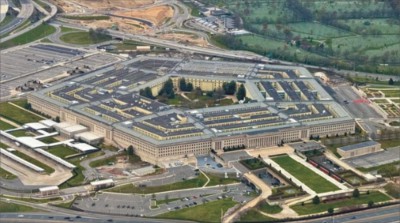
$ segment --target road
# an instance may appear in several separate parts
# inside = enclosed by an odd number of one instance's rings
[[[26,21],[32,15],[34,8],[34,7],[31,0],[20,0],[21,5],[21,9],[17,17],[5,25],[0,31],[0,35],[6,34],[7,33],[15,29]]]
[[[56,15],[57,11],[57,7],[54,5],[44,1],[42,2],[45,3],[49,5],[51,9],[51,11],[47,16],[43,18],[26,28],[15,33],[9,35],[1,39],[0,42],[1,43],[14,38],[27,32],[35,28],[48,21]],[[21,0],[21,4],[24,5],[24,4],[28,4],[28,6],[32,8],[32,12],[34,7],[31,0]],[[21,12],[18,16],[19,17],[22,12],[22,9]],[[30,16],[32,13],[29,15]]]
[[[394,205],[362,211],[345,214],[335,216],[331,217],[327,217],[310,220],[304,221],[302,222],[311,223],[323,223],[321,222],[330,223],[334,223],[332,222],[339,223],[345,222],[358,223],[392,223],[396,222],[396,223],[400,222],[400,204],[396,204],[398,205]]]
[[[0,24],[3,21],[6,16],[6,14],[8,10],[9,7],[8,0],[0,0]]]

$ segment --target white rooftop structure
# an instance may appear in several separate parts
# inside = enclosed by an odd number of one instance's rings
[[[0,148],[0,154],[5,156],[27,167],[35,171],[40,172],[44,172],[44,169],[25,160],[5,150]]]
[[[87,127],[80,125],[73,125],[68,127],[67,127],[63,129],[63,131],[73,133],[85,131],[87,130]]]
[[[92,187],[93,186],[97,186],[110,184],[114,183],[113,179],[104,179],[106,180],[102,180],[94,181],[90,183]]]
[[[86,142],[89,142],[101,140],[103,139],[103,137],[95,134],[96,133],[90,132],[83,132],[75,135],[76,138],[80,138],[82,140]]]
[[[44,149],[36,149],[35,151],[55,161],[67,167],[68,168],[72,169],[76,168],[76,166],[64,160],[59,157],[52,154],[48,152],[43,150]]]
[[[68,143],[67,145],[80,151],[84,153],[91,151],[95,151],[99,149],[97,148],[85,143]]]
[[[44,143],[38,140],[33,137],[28,137],[28,136],[26,137],[18,137],[17,136],[16,141],[33,149],[47,147],[47,144]]]
[[[49,127],[53,127],[54,125],[58,124],[58,123],[50,119],[45,119],[47,120],[42,120],[38,122]]]
[[[65,122],[60,122],[62,123],[58,123],[54,125],[53,126],[58,129],[63,129],[74,125],[76,124]]]
[[[28,128],[33,129],[37,131],[37,130],[48,129],[49,127],[41,123],[37,122],[33,123],[28,123],[22,126],[26,129]]]
[[[59,187],[57,186],[49,186],[47,187],[39,188],[40,193],[41,192],[45,192],[50,191],[59,190]]]

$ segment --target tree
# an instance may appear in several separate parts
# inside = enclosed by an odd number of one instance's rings
[[[186,87],[186,91],[191,92],[194,88],[192,83],[187,83]]]
[[[130,145],[127,149],[127,154],[130,155],[134,155],[134,150],[132,145]]]
[[[320,198],[317,196],[315,196],[312,200],[313,204],[317,205],[318,204],[320,203]]]
[[[150,87],[146,87],[146,88],[140,90],[139,93],[141,96],[146,97],[150,99],[155,99],[155,98],[152,93],[152,91]]]
[[[60,122],[60,118],[61,117],[57,116],[56,115],[55,122],[59,123]]]
[[[187,91],[187,86],[185,78],[181,78],[179,82],[179,87],[181,91]]]
[[[236,91],[236,82],[234,81],[230,81],[232,82],[227,83],[229,82],[225,82],[223,85],[223,88],[225,92],[225,94],[229,95],[233,95]]]
[[[375,203],[371,200],[369,201],[368,202],[368,207],[372,207],[374,204]]]
[[[238,100],[242,100],[245,99],[246,95],[246,90],[243,84],[241,84],[237,91],[236,96]]]
[[[351,195],[355,198],[358,198],[360,195],[360,193],[358,189],[357,188],[353,190],[353,194]]]
[[[176,98],[175,97],[174,87],[173,84],[172,79],[168,79],[164,84],[161,90],[160,90],[158,95],[165,95],[170,99]]]
[[[394,81],[391,77],[388,82],[389,85],[394,85]]]
[[[151,196],[153,200],[156,198],[156,195],[153,193]]]
[[[328,208],[328,210],[327,210],[330,215],[332,215],[334,213],[334,209],[332,208]]]

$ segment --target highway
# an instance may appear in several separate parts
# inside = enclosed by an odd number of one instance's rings
[[[15,33],[13,33],[1,39],[0,42],[1,43],[14,38],[27,32],[37,27],[43,23],[48,21],[56,15],[57,11],[57,7],[54,5],[44,1],[43,2],[47,4],[51,7],[51,11],[47,16],[43,18],[26,28]],[[21,4],[23,5],[23,8],[26,3],[27,7],[30,7],[32,11],[29,15],[29,16],[32,14],[34,6],[31,0],[21,0]],[[23,10],[22,9],[20,13],[18,16],[19,18]],[[27,13],[26,15],[24,14],[23,16],[27,16]],[[14,25],[12,29],[16,27]]]
[[[9,0],[0,0],[0,24],[3,21],[6,16],[6,14],[8,11],[9,6],[8,1]]]
[[[302,222],[313,223],[340,223],[344,222],[359,223],[396,223],[400,222],[400,204],[396,204],[398,205],[394,205],[383,207],[372,209],[356,212],[333,216],[331,217],[327,217],[304,221]]]
[[[31,0],[20,0],[21,6],[20,12],[19,13],[17,17],[5,25],[0,31],[0,35],[6,34],[16,28],[22,24],[32,15],[34,8],[34,7]]]

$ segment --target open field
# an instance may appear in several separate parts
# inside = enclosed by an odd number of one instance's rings
[[[1,168],[0,169],[0,178],[7,179],[15,179],[16,177],[16,176],[9,172]]]
[[[0,121],[0,130],[4,130],[11,129],[15,128],[15,126],[11,125],[10,124],[5,122],[1,120]],[[1,108],[0,110],[1,112]]]
[[[274,222],[275,219],[264,215],[259,212],[258,210],[253,208],[249,210],[240,216],[240,219],[236,222],[246,222],[244,223],[253,222]]]
[[[222,185],[231,184],[240,182],[240,179],[236,178],[228,178],[222,177],[207,173],[206,175],[207,175],[210,180],[210,181],[207,185],[207,186],[211,186]]]
[[[366,204],[370,201],[372,201],[375,203],[382,202],[390,200],[390,198],[386,195],[380,192],[370,192],[370,194],[361,194],[359,198],[350,198],[338,201],[334,201],[327,203],[321,203],[317,205],[316,205],[311,202],[306,202],[303,207],[301,204],[297,204],[290,207],[300,215],[315,214],[315,213],[326,212],[330,208],[340,208],[359,205]]]
[[[173,211],[163,214],[157,216],[157,217],[167,219],[172,219],[189,220],[196,221],[200,220],[203,222],[220,222],[221,218],[221,211],[225,213],[228,209],[236,205],[236,202],[231,199],[223,199],[215,201],[189,208],[181,209],[182,210]]]
[[[2,201],[0,201],[0,212],[32,212],[37,211],[36,209],[26,206],[20,205],[9,203]]]
[[[64,158],[71,155],[75,154],[79,153],[78,152],[66,146],[62,145],[58,145],[58,146],[51,147],[47,150],[48,152],[61,158]]]
[[[129,184],[108,189],[106,191],[112,192],[123,193],[129,193],[148,194],[155,193],[174,190],[193,188],[195,188],[203,186],[207,181],[206,177],[202,174],[199,177],[192,179],[185,180],[180,182],[176,182],[176,183],[159,186],[149,187],[138,187],[132,184]]]
[[[397,199],[400,199],[400,185],[398,184],[392,183],[388,183],[384,188],[389,195]]]
[[[19,45],[21,45],[32,42],[39,39],[43,38],[55,32],[56,30],[57,29],[52,26],[47,24],[43,24],[23,34],[0,44],[0,49],[4,49],[12,47]]]
[[[20,109],[17,107],[12,105],[7,102],[3,102],[1,103],[0,104],[0,116],[19,124],[23,124],[31,122],[36,122],[42,120],[42,118],[38,116],[28,112]]]
[[[62,41],[66,43],[83,45],[94,44],[100,43],[106,41],[111,40],[111,37],[94,39],[89,34],[89,32],[70,32],[72,33],[67,33],[61,36],[60,39]]]
[[[299,180],[305,184],[313,190],[318,193],[328,192],[340,189],[322,177],[318,175],[311,170],[294,160],[291,157],[287,156],[277,156],[277,157],[270,158],[277,163],[283,168]]]
[[[247,2],[231,0],[202,0],[209,6],[226,7],[242,18],[244,23],[243,28],[255,34],[260,35],[258,39],[250,38],[251,35],[238,36],[225,39],[225,45],[234,49],[247,49],[273,58],[282,59],[316,65],[338,67],[344,69],[355,69],[361,71],[398,74],[400,70],[400,21],[394,17],[398,12],[386,1],[378,1],[370,2],[362,0],[345,1],[295,0],[290,3],[286,1],[251,1]],[[242,42],[234,42],[239,39]]]

